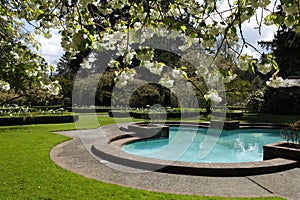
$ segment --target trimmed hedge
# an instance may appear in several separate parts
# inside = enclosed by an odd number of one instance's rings
[[[110,117],[128,117],[128,112],[131,118],[132,117],[140,119],[160,118],[164,118],[167,114],[167,118],[181,118],[196,117],[200,115],[204,115],[207,114],[203,111],[185,111],[181,112],[179,111],[163,113],[149,114],[147,112],[125,111],[113,111],[115,112],[110,111],[109,114]],[[226,117],[226,118],[235,119],[239,119],[243,117],[243,112],[226,112]],[[225,113],[217,112],[213,112],[214,116],[219,117],[225,116],[224,115]]]
[[[75,108],[69,107],[65,109],[70,112],[83,113],[93,113],[108,112],[112,109],[110,108]]]
[[[225,114],[226,114],[226,118],[237,119],[239,119],[243,117],[244,113],[242,112],[228,112],[224,113],[220,112],[214,112],[213,115],[217,117],[223,117],[224,115]]]
[[[80,118],[79,117],[78,115],[46,115],[42,116],[26,116],[6,117],[1,117],[0,120],[0,126],[5,126],[20,125],[37,124],[41,124],[60,123],[68,123],[76,121]]]
[[[181,118],[194,117],[198,116],[204,113],[193,111],[195,112],[172,112],[162,113],[150,114],[143,112],[139,112],[129,111],[130,118],[131,117],[132,117],[140,119],[160,118],[164,118],[167,114],[167,118]],[[110,117],[128,117],[128,112],[124,111],[113,111],[115,112],[110,111],[109,114]]]
[[[9,111],[13,112],[17,112],[21,111],[21,112],[25,110],[23,108],[23,110],[19,108],[11,107],[7,107],[9,108],[0,108],[0,111],[5,112],[9,112]],[[28,108],[27,112],[28,111],[33,112],[37,110],[34,108]]]

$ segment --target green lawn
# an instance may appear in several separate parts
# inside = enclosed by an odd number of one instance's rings
[[[74,123],[67,124],[31,125],[22,126],[0,127],[0,199],[11,199],[15,200],[20,199],[49,199],[115,199],[119,200],[128,199],[210,199],[224,199],[224,198],[181,195],[177,195],[146,191],[122,187],[110,184],[99,182],[95,180],[89,179],[65,170],[61,168],[51,161],[49,154],[50,150],[56,145],[68,139],[67,137],[51,133],[51,131],[60,130],[67,130],[74,129]],[[104,116],[98,117],[100,125],[104,125],[114,123],[114,119]],[[86,127],[81,128],[93,128],[94,124],[89,124],[91,117],[86,116],[82,118]],[[263,199],[282,199],[280,198],[260,198]],[[122,121],[127,121],[130,119],[122,119]]]

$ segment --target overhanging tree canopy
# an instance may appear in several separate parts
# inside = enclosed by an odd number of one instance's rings
[[[31,0],[20,1],[4,0],[1,4],[1,14],[14,30],[14,35],[20,34],[20,28],[25,26],[21,23],[16,23],[16,19],[23,19],[34,26],[36,33],[42,33],[46,36],[49,36],[51,28],[59,29],[62,36],[62,45],[66,50],[75,54],[88,48],[100,50],[116,50],[118,55],[123,56],[123,64],[130,66],[132,58],[137,58],[141,61],[140,65],[150,68],[155,68],[154,72],[167,65],[160,63],[156,63],[152,55],[153,49],[143,46],[139,51],[131,48],[131,44],[137,41],[151,39],[155,35],[168,35],[175,38],[179,36],[183,42],[181,49],[185,51],[196,44],[206,52],[212,55],[213,62],[225,44],[236,53],[235,63],[243,70],[254,70],[253,62],[257,62],[257,66],[263,71],[273,70],[278,71],[278,67],[272,55],[268,55],[261,63],[249,55],[242,54],[244,48],[254,48],[243,35],[242,26],[252,17],[256,17],[258,32],[263,25],[285,25],[293,30],[298,34],[300,30],[300,13],[298,0],[283,0],[279,1],[261,0],[246,0],[226,1],[210,0],[206,1],[198,0],[155,0],[151,1],[139,0],[71,0],[61,1]],[[119,80],[127,80],[133,77],[134,71],[126,68],[118,70]],[[276,87],[281,84],[282,79],[278,79],[275,72],[268,84]],[[197,71],[203,76],[215,76],[214,71],[205,72],[201,69]],[[187,78],[183,68],[174,69],[173,74],[179,74]],[[142,31],[142,35],[138,38],[129,37],[130,33]],[[213,87],[206,97],[216,97]],[[11,81],[1,79],[2,88]],[[283,15],[277,11],[277,4],[281,4]],[[116,67],[120,66],[118,62],[112,60],[111,65]],[[229,68],[229,73],[225,74],[226,78],[233,76]],[[162,83],[168,81],[167,77],[162,77]],[[210,68],[211,62],[202,67]],[[31,67],[33,71],[38,71],[38,68]]]

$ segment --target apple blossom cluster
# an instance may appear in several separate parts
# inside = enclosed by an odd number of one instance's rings
[[[120,88],[124,86],[129,82],[127,81],[132,81],[134,79],[136,72],[134,69],[127,69],[129,68],[126,69],[118,72],[118,71],[115,72],[116,78],[114,80],[116,84],[116,86]]]
[[[272,77],[265,83],[270,87],[276,88],[285,87],[300,87],[300,80],[298,79],[284,79],[281,77]]]
[[[239,69],[243,71],[247,71],[249,68],[249,66],[248,66],[251,61],[252,63],[253,57],[246,54],[243,55],[241,55],[238,61],[237,65]]]
[[[54,81],[50,83],[46,84],[41,81],[39,82],[41,83],[39,83],[42,89],[46,90],[47,91],[52,95],[58,95],[60,91],[61,88],[58,81]]]
[[[265,24],[267,25],[271,25],[275,24],[276,25],[280,25],[284,24],[287,28],[291,28],[292,29],[297,33],[299,33],[300,31],[300,22],[299,17],[300,19],[300,14],[299,1],[282,1],[285,3],[280,7],[282,7],[282,11],[285,13],[285,17],[279,16],[274,12],[270,13],[265,19]]]
[[[146,61],[148,60],[144,61],[143,61],[140,66],[144,66],[147,69],[152,73],[155,74],[160,75],[164,67],[165,66],[167,66],[164,63],[155,61],[154,62]]]
[[[263,64],[256,64],[258,68],[258,71],[263,74],[265,75],[270,72],[272,72],[270,71],[274,68],[273,67],[271,63],[267,63]]]
[[[222,101],[222,98],[221,98],[216,90],[213,89],[211,90],[204,96],[207,101],[210,100],[214,103],[218,104],[219,103]]]
[[[281,77],[271,77],[266,83],[269,87],[278,88],[283,86],[283,78]]]
[[[168,88],[172,88],[174,85],[175,80],[174,82],[174,80],[169,78],[170,77],[162,77],[159,82],[159,84],[160,84],[165,87]]]

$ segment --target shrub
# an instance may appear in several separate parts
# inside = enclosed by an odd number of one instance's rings
[[[298,149],[299,147],[300,149],[300,121],[296,121],[291,123],[288,128],[282,129],[280,135],[281,133],[282,138],[288,142],[290,142],[296,145]]]
[[[250,94],[246,103],[247,109],[251,112],[261,112],[265,101],[264,98],[265,94],[265,90],[263,89],[259,89],[261,90],[254,91]]]
[[[292,87],[290,88],[269,88],[266,91],[264,98],[265,100],[263,103],[263,111],[267,113],[276,114],[288,114],[290,115],[299,114],[300,110],[300,88],[296,87]]]
[[[25,116],[5,117],[1,117],[0,120],[0,126],[23,125],[32,124],[41,124],[60,123],[68,123],[73,122],[78,120],[78,115],[46,115],[44,116]]]

